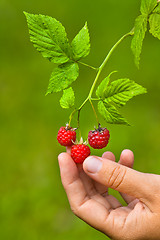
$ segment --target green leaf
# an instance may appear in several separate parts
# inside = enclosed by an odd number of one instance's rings
[[[149,30],[152,35],[160,40],[160,14],[156,13],[154,13],[150,15],[149,22],[150,26],[150,30]]]
[[[77,63],[72,62],[68,62],[63,64],[58,66],[58,67],[53,70],[50,80],[48,88],[46,95],[53,92],[58,92],[64,89],[68,88],[69,84],[70,86],[72,82],[76,80],[79,74],[79,68]]]
[[[112,72],[101,82],[96,91],[97,98],[98,97],[104,99],[105,98],[104,94],[108,86],[110,80],[110,76],[114,73],[118,71],[114,71]]]
[[[75,61],[81,60],[80,59],[85,57],[89,54],[90,50],[90,39],[88,30],[87,23],[85,25],[76,36],[73,40],[71,44],[72,56]]]
[[[74,92],[71,86],[70,88],[69,88],[65,90],[63,90],[63,94],[60,100],[60,104],[62,108],[70,108],[74,106],[75,99]]]
[[[157,0],[141,0],[141,5],[140,9],[142,14],[150,15],[149,14],[151,13],[158,3]]]
[[[126,79],[119,79],[114,81],[106,88],[106,89],[104,93],[105,100],[103,100],[107,103],[113,103],[117,105],[117,107],[120,107],[125,105],[131,98],[140,94],[146,93],[147,91],[145,88],[140,85],[136,83],[132,80]]]
[[[139,66],[140,56],[142,49],[143,41],[145,37],[145,34],[147,30],[147,17],[143,15],[139,15],[141,16],[138,16],[135,22],[135,27],[134,34],[131,44],[131,48],[135,57],[135,63],[138,68]]]
[[[99,101],[98,104],[98,110],[107,123],[114,124],[119,124],[130,125],[127,120],[123,117],[113,105],[102,102],[104,101]]]
[[[97,89],[96,92],[97,97],[104,99],[105,97],[104,96],[104,92],[106,89],[109,83],[110,79],[109,77],[106,77],[100,84]]]
[[[44,57],[48,59],[52,62],[60,64],[64,63],[68,61],[70,57],[70,48],[65,30],[61,23],[54,18],[48,16],[42,15],[31,14],[24,12],[25,16],[26,16],[29,29],[30,37],[30,39],[34,46],[42,55]]]

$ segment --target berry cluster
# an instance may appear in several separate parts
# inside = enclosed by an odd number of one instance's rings
[[[61,127],[58,132],[57,139],[59,143],[63,146],[71,146],[71,156],[76,163],[83,163],[83,162],[90,154],[90,148],[88,147],[86,142],[84,143],[82,138],[79,143],[76,140],[76,129],[71,127],[67,124],[66,127]],[[98,128],[92,131],[89,131],[88,136],[88,141],[91,147],[92,147],[95,149],[101,149],[107,146],[110,136],[109,131],[105,128],[101,128],[100,123],[98,127]]]

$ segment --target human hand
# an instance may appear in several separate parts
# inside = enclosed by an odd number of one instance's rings
[[[133,153],[129,150],[124,150],[121,154],[120,159],[118,163],[115,162],[115,157],[110,151],[103,154],[102,158],[94,156],[90,156],[84,161],[83,165],[76,165],[71,158],[69,153],[61,153],[59,156],[59,162],[62,182],[68,197],[72,211],[80,218],[96,229],[104,233],[112,239],[117,240],[153,240],[151,239],[160,240],[160,176],[158,175],[143,173],[131,169],[134,159]],[[122,196],[128,205],[124,207],[120,203],[116,198],[108,194],[108,188],[114,189],[120,192]]]

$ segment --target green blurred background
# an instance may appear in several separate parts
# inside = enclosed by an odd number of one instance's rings
[[[67,198],[61,184],[57,159],[57,155],[66,149],[57,144],[56,135],[59,127],[68,121],[69,111],[61,109],[59,105],[59,100],[61,93],[45,96],[49,78],[54,66],[40,55],[33,47],[29,40],[29,36],[25,18],[23,12],[46,14],[56,18],[65,26],[70,41],[83,26],[87,19],[90,31],[92,48],[90,55],[83,61],[94,66],[99,66],[110,48],[119,38],[133,27],[135,17],[139,14],[140,0],[121,1],[105,0],[94,1],[86,0],[47,0],[43,1],[27,0],[0,0],[0,163],[0,240],[48,240],[55,239],[59,240],[68,239],[107,239],[104,235],[93,229],[74,216],[70,210]],[[107,149],[114,152],[118,160],[121,151],[126,148],[133,149],[135,156],[135,170],[160,174],[160,138],[160,77],[159,70],[160,42],[147,33],[141,59],[140,70],[136,69],[130,47],[130,39],[125,40],[113,55],[102,74],[101,79],[114,70],[119,70],[112,78],[127,77],[148,88],[148,94],[136,97],[127,104],[121,111],[133,126],[132,127],[108,125],[111,135],[111,139]],[[78,106],[85,98],[95,75],[94,70],[88,70],[85,66],[80,66],[80,76],[73,86],[75,90]],[[93,128],[96,123],[90,106],[88,104],[82,112],[81,121],[83,136],[87,138],[87,131]],[[101,155],[103,151],[93,151],[94,154]],[[102,119],[103,126],[105,125]]]

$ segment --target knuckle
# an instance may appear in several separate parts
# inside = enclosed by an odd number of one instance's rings
[[[112,169],[109,177],[108,182],[109,187],[110,187],[114,189],[118,189],[123,182],[126,174],[126,168],[122,167],[124,166],[119,165],[117,166],[116,166]]]

